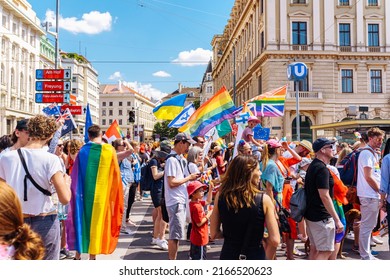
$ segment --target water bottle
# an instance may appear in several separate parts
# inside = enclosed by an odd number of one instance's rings
[[[58,205],[58,217],[60,221],[62,220],[66,220],[68,215],[68,204],[64,205],[59,202]]]

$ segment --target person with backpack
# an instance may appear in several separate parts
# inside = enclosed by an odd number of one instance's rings
[[[333,195],[334,181],[327,166],[334,155],[335,148],[334,141],[324,138],[319,138],[312,145],[315,157],[307,170],[304,187],[306,195],[306,200],[307,206],[304,218],[306,222],[307,231],[310,241],[310,248],[309,259],[314,260],[328,260],[334,250],[335,234],[343,231],[344,227],[337,214],[332,201]]]
[[[148,167],[151,171],[147,173],[147,177],[150,177],[150,185],[151,183],[150,192],[154,209],[152,213],[154,229],[153,230],[153,236],[151,244],[157,246],[163,250],[168,250],[168,246],[167,241],[165,238],[165,232],[167,224],[162,217],[161,200],[163,195],[164,173],[165,160],[171,151],[171,147],[169,141],[165,140],[160,143],[160,147],[155,149],[152,157],[148,164]]]
[[[380,204],[380,196],[379,191],[380,187],[381,173],[379,162],[379,157],[375,150],[380,149],[383,142],[385,133],[377,127],[373,127],[368,130],[367,133],[369,141],[367,147],[361,150],[358,160],[357,187],[357,193],[360,202],[361,220],[359,238],[359,249],[360,255],[363,260],[371,260],[376,259],[372,254],[370,248],[371,234],[377,222]]]

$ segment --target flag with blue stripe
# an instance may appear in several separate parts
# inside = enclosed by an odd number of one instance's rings
[[[89,142],[88,132],[88,128],[93,125],[90,111],[89,104],[88,102],[86,110],[86,118],[84,132],[84,142],[87,143]]]
[[[192,102],[184,108],[179,115],[177,115],[175,119],[171,121],[168,125],[169,128],[179,128],[185,124],[193,113],[195,112],[195,107]]]
[[[183,109],[187,95],[188,94],[180,94],[167,100],[159,105],[153,109],[153,113],[157,119],[162,120],[173,120]]]

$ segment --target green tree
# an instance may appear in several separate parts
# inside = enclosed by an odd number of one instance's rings
[[[200,99],[196,100],[193,102],[193,103],[196,110],[200,107]]]
[[[168,125],[171,121],[166,120],[166,121],[161,122],[157,122],[154,126],[153,133],[153,135],[157,135],[156,134],[160,135],[160,139],[163,137],[167,137],[170,139],[174,137],[178,132],[178,129],[176,128],[169,128]]]

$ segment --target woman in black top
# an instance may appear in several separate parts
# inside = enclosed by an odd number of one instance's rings
[[[249,155],[239,155],[233,159],[229,166],[227,171],[224,176],[220,190],[215,199],[215,206],[210,221],[211,239],[225,238],[221,253],[220,259],[231,260],[238,260],[242,254],[248,259],[272,259],[275,257],[269,252],[274,252],[280,241],[279,231],[275,214],[275,209],[270,197],[265,194],[260,193],[258,188],[260,180],[260,174],[259,165],[256,157]],[[263,244],[264,227],[265,223],[268,231],[268,237]]]

